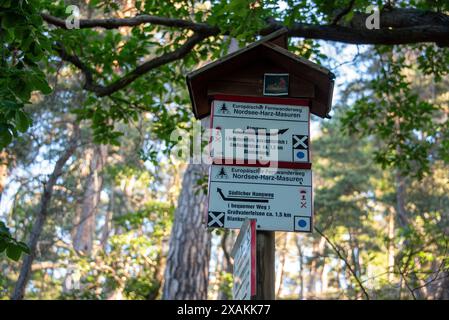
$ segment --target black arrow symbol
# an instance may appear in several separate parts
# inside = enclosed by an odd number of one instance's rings
[[[265,135],[269,135],[271,134],[267,128],[258,128],[248,127],[248,129],[253,129],[257,135],[259,132],[259,130],[263,130],[265,131]],[[279,135],[283,134],[289,130],[288,128],[284,129],[278,129],[278,131],[273,135]]]
[[[254,198],[248,197],[250,198],[243,198],[227,197],[223,194],[222,189],[218,188],[217,187],[217,191],[220,195],[224,201],[232,201],[245,202],[249,202],[268,203],[269,201],[269,199]]]
[[[279,129],[278,131],[278,135],[282,134],[288,131],[288,127],[287,129]]]

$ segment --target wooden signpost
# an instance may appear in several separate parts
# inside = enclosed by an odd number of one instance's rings
[[[241,229],[233,250],[234,262],[234,299],[274,299],[275,267],[275,231],[311,232],[313,228],[313,196],[310,143],[310,114],[323,118],[330,118],[334,80],[334,76],[329,70],[291,53],[287,48],[287,29],[281,29],[243,48],[205,66],[187,75],[187,83],[194,113],[197,119],[208,119],[213,133],[209,151],[214,163],[210,166],[207,227]]]

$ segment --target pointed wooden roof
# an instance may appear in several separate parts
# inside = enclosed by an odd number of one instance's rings
[[[288,51],[287,46],[287,28],[282,28],[241,49],[227,55],[196,70],[188,74],[186,78],[194,114],[197,119],[202,119],[210,114],[210,96],[208,92],[208,87],[211,82],[226,74],[243,72],[245,66],[263,57],[269,59],[274,64],[281,66],[291,74],[297,75],[308,82],[313,88],[313,96],[307,96],[311,101],[311,112],[316,115],[323,118],[329,118],[329,113],[331,109],[333,89],[335,76],[332,72],[325,68],[308,60],[298,56]]]

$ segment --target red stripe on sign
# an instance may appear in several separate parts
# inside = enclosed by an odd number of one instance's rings
[[[207,200],[206,209],[204,215],[204,222],[206,229],[208,226],[208,217],[210,198],[210,192],[208,192],[207,196]],[[209,158],[210,158],[212,141],[212,134],[209,139],[209,143],[207,147],[208,149]],[[210,190],[210,186],[211,174],[212,166],[209,166],[209,171],[208,169],[209,174],[208,179],[208,190]],[[209,120],[210,124],[210,129],[212,129],[213,108],[213,101],[211,104],[211,108],[212,116]]]
[[[310,106],[310,100],[306,99],[289,98],[267,97],[255,97],[245,96],[223,95],[213,95],[213,99],[216,100],[240,102],[257,103],[279,104],[286,105],[290,104],[291,105],[305,106],[308,107]]]
[[[251,243],[251,298],[256,296],[256,244],[256,220],[250,220]]]

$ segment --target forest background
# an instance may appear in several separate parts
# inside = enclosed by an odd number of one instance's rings
[[[328,68],[337,75],[331,119],[312,118],[312,135],[316,229],[312,234],[276,233],[276,298],[281,299],[449,299],[448,233],[449,229],[449,41],[449,1],[290,0],[282,1],[158,1],[106,0],[74,1],[0,0],[0,279],[0,299],[230,299],[232,284],[230,252],[237,232],[206,230],[201,220],[207,192],[205,166],[178,162],[169,155],[177,143],[169,138],[174,129],[183,129],[189,137],[195,125],[185,81],[185,74],[285,25],[289,31],[289,50]]]

